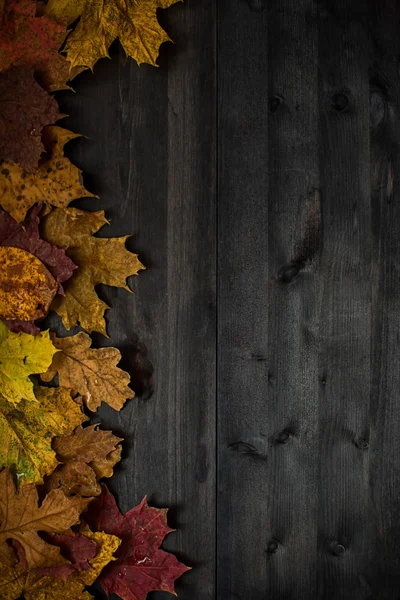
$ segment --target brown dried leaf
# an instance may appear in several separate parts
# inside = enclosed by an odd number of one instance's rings
[[[52,332],[51,339],[53,344],[59,351],[53,357],[53,361],[47,373],[41,375],[42,381],[50,382],[58,372],[60,385],[80,394],[84,400],[87,407],[92,411],[96,411],[103,401],[119,411],[128,398],[133,398],[134,393],[128,386],[130,379],[130,375],[116,366],[122,357],[118,349],[112,348],[91,349],[91,337],[82,332],[74,336],[58,338]]]
[[[54,438],[53,447],[59,461],[63,463],[69,463],[73,461],[81,461],[89,465],[94,471],[98,479],[105,477],[111,477],[113,474],[113,468],[120,459],[121,449],[120,443],[123,439],[117,437],[110,431],[106,431],[99,429],[97,425],[92,425],[84,428],[78,427],[70,434]]]
[[[44,499],[40,507],[37,489],[33,483],[25,485],[17,492],[9,470],[5,469],[0,474],[0,545],[11,538],[21,544],[24,550],[27,564],[30,568],[61,565],[66,562],[57,548],[48,544],[38,535],[38,531],[59,533],[67,531],[71,526],[79,522],[79,512],[61,490],[51,491]]]

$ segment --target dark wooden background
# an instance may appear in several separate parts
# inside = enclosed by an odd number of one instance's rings
[[[105,208],[113,223],[104,235],[134,234],[129,247],[138,252],[148,269],[132,282],[135,295],[111,288],[99,290],[103,298],[114,306],[108,317],[111,344],[122,347],[125,367],[136,373],[136,387],[142,395],[118,414],[104,406],[100,412],[104,424],[125,437],[125,455],[111,484],[125,512],[146,494],[156,506],[171,506],[170,522],[179,529],[164,545],[194,568],[176,586],[181,600],[398,600],[400,594],[400,6],[395,0],[188,0],[160,13],[160,21],[177,43],[162,46],[159,70],[127,61],[116,43],[111,57],[75,80],[76,94],[58,94],[62,110],[70,114],[64,125],[89,137],[70,144],[68,153],[84,171],[87,187],[102,196],[99,202],[89,200],[76,204],[86,208]],[[154,393],[152,397],[149,360],[154,363]],[[171,597],[162,593],[153,595],[160,600]]]

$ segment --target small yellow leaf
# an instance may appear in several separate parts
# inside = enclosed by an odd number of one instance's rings
[[[7,320],[33,321],[46,315],[52,301],[58,290],[58,284],[50,273],[39,259],[31,253],[19,248],[9,247],[0,247],[0,318]]]
[[[32,383],[28,376],[35,374],[39,374],[47,371],[52,361],[52,357],[57,350],[52,344],[48,330],[35,337],[28,334],[10,332],[0,321],[0,385],[1,395],[8,401],[14,404],[18,403],[23,399],[36,402]]]

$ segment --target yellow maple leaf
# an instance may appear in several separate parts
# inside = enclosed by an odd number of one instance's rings
[[[90,336],[82,332],[73,336],[61,338],[57,338],[55,334],[51,334],[52,343],[59,351],[53,357],[53,361],[47,372],[41,375],[42,381],[50,382],[58,372],[60,385],[79,393],[82,397],[87,407],[92,411],[96,411],[102,400],[117,410],[120,410],[128,398],[133,398],[134,393],[128,386],[130,379],[130,375],[116,366],[122,358],[119,350],[111,347],[98,349],[92,349]]]
[[[39,259],[28,251],[13,247],[0,247],[0,318],[7,320],[33,321],[46,315],[53,299],[57,292],[59,285],[47,269]]]
[[[52,439],[56,436],[60,436],[71,431],[83,422],[86,418],[79,405],[72,400],[69,390],[61,388],[51,388],[39,387],[34,390],[38,402],[30,402],[23,399],[16,407],[0,396],[0,467],[8,467],[16,475],[19,485],[32,482],[38,484],[43,483],[43,476],[51,474],[58,464],[55,452],[52,448]]]
[[[61,317],[65,326],[68,330],[79,324],[84,329],[88,332],[97,331],[107,336],[104,313],[108,307],[96,294],[94,286],[100,283],[123,288],[130,291],[126,283],[128,276],[137,275],[139,270],[146,269],[139,260],[138,255],[128,251],[125,246],[128,236],[117,238],[99,238],[92,235],[108,222],[103,211],[93,212],[84,211],[73,208],[53,209],[45,218],[42,223],[42,232],[43,238],[59,247],[65,248],[68,255],[78,267],[66,285],[66,293],[64,297],[60,296],[54,300],[52,307]]]
[[[13,404],[17,404],[23,399],[36,402],[32,382],[29,378],[30,375],[46,372],[52,362],[52,358],[56,350],[51,341],[48,331],[43,332],[35,337],[24,333],[12,333],[0,321],[0,389],[3,397]]]
[[[96,62],[103,57],[108,57],[108,50],[113,41],[118,38],[128,56],[134,58],[138,64],[147,63],[155,66],[161,44],[171,39],[161,27],[157,18],[157,8],[167,8],[179,0],[49,0],[45,11],[48,16],[53,18],[60,23],[66,22],[70,24],[79,19],[77,26],[67,39],[65,51],[72,68],[81,66],[93,68]]]
[[[41,202],[60,208],[65,207],[74,200],[85,197],[96,197],[95,195],[87,191],[82,183],[81,171],[64,156],[64,146],[71,140],[81,136],[57,126],[49,126],[44,129],[42,141],[49,155],[40,164],[38,168],[29,171],[12,162],[4,161],[0,164],[0,205],[20,223],[24,220],[29,209],[35,204]]]

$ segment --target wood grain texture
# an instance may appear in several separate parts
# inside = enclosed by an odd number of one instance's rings
[[[60,94],[61,109],[71,115],[65,125],[88,136],[69,149],[70,156],[83,169],[88,186],[100,195],[101,200],[79,203],[87,208],[104,208],[112,223],[100,235],[134,234],[127,246],[138,252],[147,269],[131,282],[134,294],[99,286],[102,298],[114,308],[107,313],[110,341],[95,335],[97,345],[115,345],[123,350],[123,367],[132,372],[137,366],[137,353],[146,361],[144,344],[154,365],[154,394],[149,398],[150,383],[146,377],[138,383],[145,395],[129,402],[120,414],[103,405],[98,414],[104,426],[125,438],[123,460],[110,483],[123,512],[137,504],[145,494],[153,505],[170,507],[169,523],[178,530],[163,545],[194,569],[177,584],[177,591],[182,599],[211,600],[214,596],[215,554],[215,402],[216,368],[215,351],[216,241],[215,148],[215,10],[213,2],[193,2],[189,7],[179,3],[159,16],[172,38],[179,40],[179,49],[171,44],[162,47],[159,69],[126,60],[116,44],[111,61],[99,61],[93,75],[86,73],[75,80],[76,95]],[[171,598],[168,593],[158,593],[157,598]],[[95,597],[103,598],[99,588]]]
[[[88,187],[101,195],[101,201],[81,201],[79,207],[105,207],[113,223],[103,235],[134,234],[129,243],[149,269],[133,280],[134,295],[101,286],[100,295],[114,307],[109,316],[110,341],[95,335],[96,345],[115,344],[123,348],[123,366],[134,374],[135,387],[143,394],[119,414],[104,406],[99,413],[105,425],[126,438],[124,459],[111,483],[124,512],[145,494],[158,506],[172,505],[171,523],[179,529],[164,545],[195,568],[176,586],[181,600],[397,600],[400,594],[400,367],[400,206],[400,69],[400,8],[395,0],[229,0],[189,0],[159,14],[163,25],[178,44],[162,47],[159,70],[126,62],[116,44],[111,58],[76,80],[77,94],[60,93],[61,109],[71,115],[65,124],[91,138],[72,142],[67,152],[84,171]],[[155,366],[153,396],[150,359]]]

